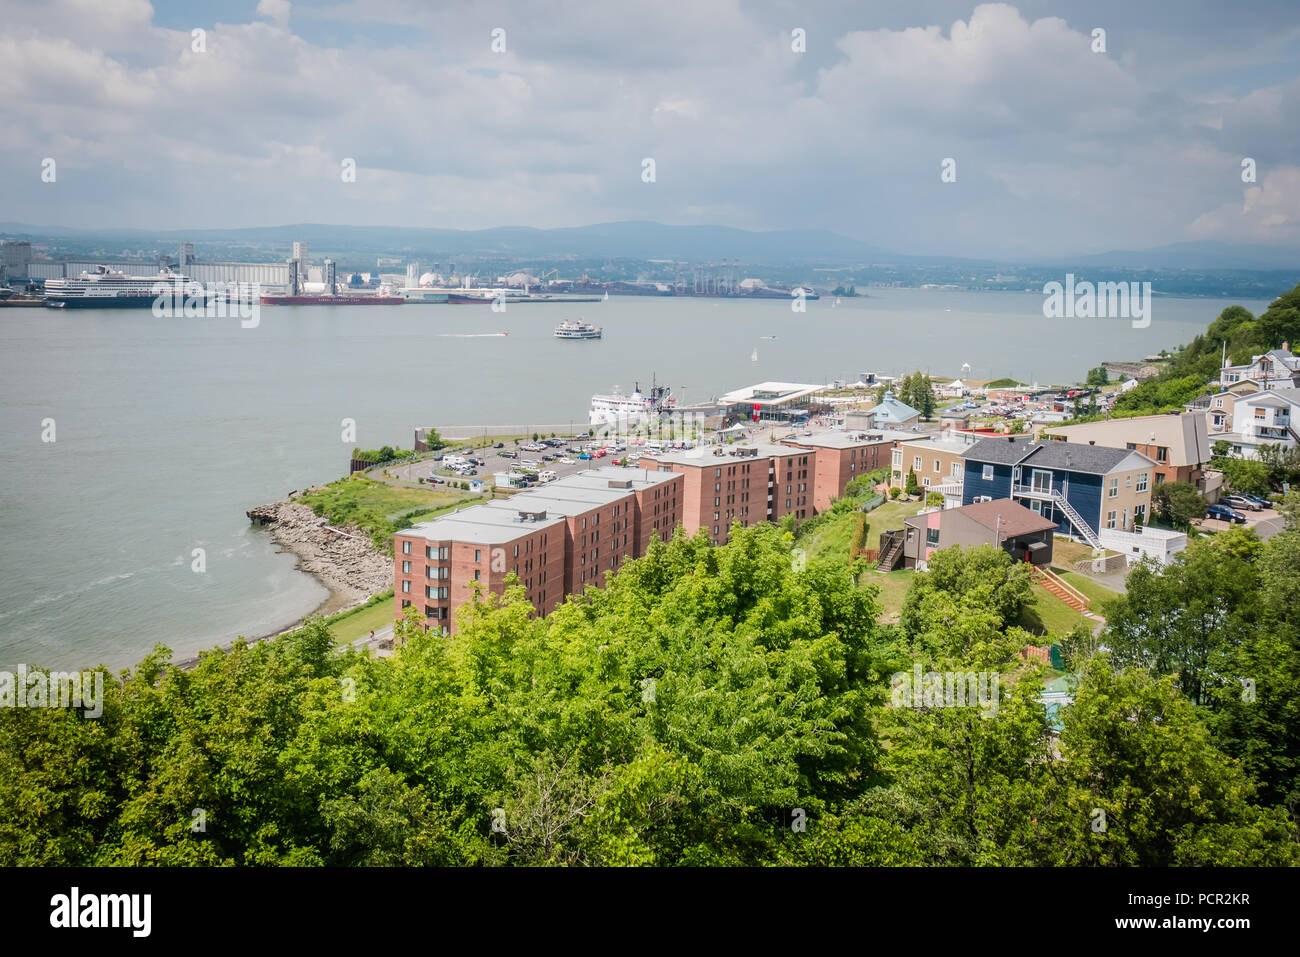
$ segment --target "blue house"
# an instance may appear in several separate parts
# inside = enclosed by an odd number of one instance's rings
[[[1056,522],[1059,533],[1082,539],[1099,548],[1101,530],[1131,531],[1136,521],[1145,524],[1150,514],[1150,496],[1157,462],[1138,451],[1077,443],[1035,440],[1030,436],[1009,436],[983,439],[971,446],[964,455],[962,505],[1007,497]]]

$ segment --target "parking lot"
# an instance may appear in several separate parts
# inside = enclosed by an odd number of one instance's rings
[[[1281,515],[1273,508],[1267,508],[1260,511],[1243,511],[1239,509],[1246,518],[1245,526],[1223,520],[1207,518],[1195,523],[1196,527],[1202,530],[1210,532],[1217,532],[1233,527],[1242,527],[1255,529],[1261,538],[1266,539],[1282,527]]]

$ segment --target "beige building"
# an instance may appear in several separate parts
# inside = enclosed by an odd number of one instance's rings
[[[1129,417],[1073,425],[1049,426],[1044,429],[1043,438],[1140,452],[1155,461],[1154,480],[1156,485],[1169,481],[1189,482],[1201,486],[1204,469],[1212,457],[1212,443],[1205,416],[1194,412]]]

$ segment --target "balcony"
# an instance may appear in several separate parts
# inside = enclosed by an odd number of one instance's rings
[[[1051,486],[1037,486],[1018,484],[1012,485],[1012,495],[1018,497],[1023,497],[1045,501],[1049,501],[1053,499],[1054,493]]]

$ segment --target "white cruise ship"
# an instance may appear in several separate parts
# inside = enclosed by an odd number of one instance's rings
[[[614,393],[593,395],[591,401],[589,424],[593,426],[613,424],[620,422],[634,422],[644,417],[670,410],[675,402],[668,387],[653,385],[650,394],[641,393],[638,383],[631,395],[622,394],[616,387]]]
[[[74,308],[126,308],[151,307],[164,290],[169,293],[175,289],[187,290],[193,287],[187,276],[164,269],[154,276],[135,276],[113,271],[105,266],[97,266],[94,272],[83,272],[77,277],[48,279],[44,287],[47,305]],[[204,298],[218,293],[203,289],[200,293]]]

